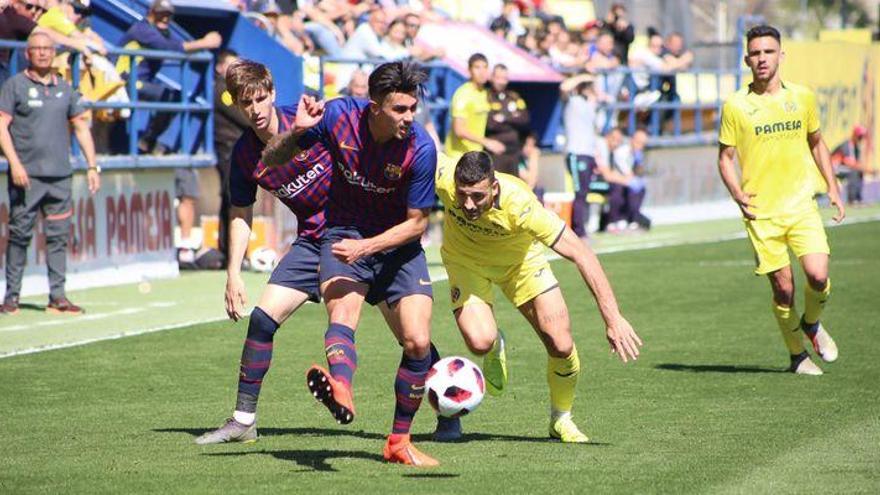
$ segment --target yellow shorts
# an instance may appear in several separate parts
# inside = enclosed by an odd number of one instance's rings
[[[544,255],[525,260],[522,264],[511,266],[473,266],[446,261],[445,266],[449,277],[450,291],[453,310],[481,301],[493,306],[494,300],[493,284],[498,285],[507,298],[517,307],[521,306],[539,295],[556,287],[558,283]]]
[[[756,275],[766,274],[781,269],[791,264],[788,252],[789,246],[798,259],[807,254],[823,253],[830,254],[830,250],[821,217],[818,210],[814,209],[804,213],[790,216],[755,220],[745,220],[746,231],[752,243],[756,258],[757,267],[755,271]]]

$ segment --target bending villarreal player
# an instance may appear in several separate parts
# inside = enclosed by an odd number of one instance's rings
[[[723,107],[720,135],[719,168],[722,179],[743,213],[746,230],[754,248],[757,264],[755,273],[767,275],[773,292],[773,311],[790,355],[790,371],[798,374],[821,375],[822,371],[810,358],[803,345],[803,333],[809,338],[816,353],[827,362],[835,361],[838,354],[836,345],[819,320],[831,289],[828,273],[829,248],[821,218],[814,200],[816,181],[813,170],[817,167],[827,185],[830,202],[837,208],[836,222],[842,221],[845,214],[833,174],[828,149],[821,138],[815,95],[807,88],[780,80],[778,69],[782,56],[779,31],[769,26],[756,26],[747,33],[747,51],[745,61],[752,71],[753,82],[728,98]],[[799,259],[807,280],[805,291],[805,311],[799,322],[794,302],[794,286],[788,251],[789,246]],[[741,184],[737,179],[734,158],[738,159],[742,172]]]
[[[438,151],[424,128],[412,121],[426,74],[417,65],[406,62],[393,62],[378,66],[369,77],[369,100],[347,97],[327,101],[303,100],[293,129],[271,142],[262,156],[267,163],[282,163],[301,149],[319,141],[329,149],[335,164],[326,213],[328,227],[322,240],[320,266],[321,291],[329,314],[329,326],[325,338],[329,372],[316,365],[307,372],[308,387],[340,423],[350,423],[356,416],[350,387],[357,362],[354,337],[363,301],[373,304],[384,300],[401,323],[398,328],[392,327],[404,350],[395,381],[396,402],[393,427],[382,454],[387,461],[422,466],[438,465],[437,461],[415,449],[410,440],[410,425],[423,397],[425,377],[437,355],[430,344],[431,288],[426,259],[419,240],[427,226],[429,209],[434,203],[434,176]],[[458,421],[450,421],[451,437],[460,436]]]
[[[442,256],[449,278],[454,316],[467,345],[473,353],[484,356],[483,366],[488,390],[496,396],[506,387],[507,373],[503,336],[497,327],[493,311],[493,285],[497,285],[531,325],[545,346],[548,356],[547,376],[551,403],[550,436],[564,442],[581,443],[589,441],[572,420],[571,413],[580,367],[577,351],[572,338],[568,310],[557,281],[544,255],[545,245],[575,264],[595,299],[606,325],[606,336],[612,350],[625,362],[638,357],[641,340],[620,312],[612,289],[596,256],[558,216],[543,207],[525,183],[509,175],[494,172],[489,155],[481,151],[464,153],[457,165],[441,154],[435,186],[446,209],[443,230]]]

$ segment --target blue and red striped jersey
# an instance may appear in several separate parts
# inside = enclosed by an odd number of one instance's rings
[[[434,142],[420,124],[414,122],[407,137],[401,140],[394,139],[380,144],[374,141],[368,127],[369,102],[364,99],[344,97],[326,101],[323,119],[299,139],[300,148],[307,148],[317,143],[323,143],[332,156],[334,167],[326,213],[328,226],[355,227],[366,237],[381,233],[405,221],[408,208],[419,209],[433,207],[435,200],[434,175],[438,156]]]
[[[275,196],[297,216],[299,236],[318,240],[322,236],[325,224],[325,216],[324,212],[327,201],[333,166],[330,154],[321,143],[316,143],[303,151],[284,165],[276,167],[267,167],[260,159],[265,145],[251,128],[247,128],[233,149],[230,179],[231,203],[242,208],[255,203],[257,186],[261,187]],[[297,106],[278,106],[276,110],[279,120],[279,134],[287,130],[293,125]]]

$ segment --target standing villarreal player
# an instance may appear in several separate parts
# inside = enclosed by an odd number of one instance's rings
[[[641,340],[619,311],[612,289],[596,256],[559,217],[543,207],[525,183],[511,176],[493,171],[491,159],[485,152],[468,152],[455,164],[441,157],[435,186],[446,209],[443,232],[442,258],[449,276],[454,316],[468,348],[477,355],[484,355],[484,369],[488,390],[497,396],[506,386],[507,374],[503,335],[498,331],[493,311],[493,284],[497,285],[528,321],[541,339],[548,354],[547,376],[551,405],[550,436],[565,442],[580,443],[589,441],[572,420],[571,413],[580,367],[578,355],[572,338],[568,310],[557,281],[544,255],[545,245],[574,263],[594,296],[606,325],[606,336],[612,350],[625,362],[638,357]]]
[[[391,327],[404,350],[395,381],[396,403],[392,431],[383,450],[385,460],[419,466],[438,465],[437,461],[417,450],[410,442],[410,425],[423,397],[425,377],[435,357],[430,341],[432,294],[426,259],[419,240],[428,225],[428,214],[434,203],[434,178],[437,156],[436,146],[422,127],[412,121],[426,74],[415,64],[397,61],[376,67],[369,79],[369,100],[346,97],[325,102],[304,99],[305,111],[298,112],[294,128],[270,143],[262,156],[267,163],[278,163],[319,141],[329,149],[335,164],[326,212],[328,228],[322,240],[320,266],[321,292],[327,307],[330,323],[324,339],[329,372],[316,365],[307,372],[308,387],[340,423],[350,423],[355,417],[351,385],[357,362],[354,335],[363,302],[386,302],[401,325]],[[457,429],[459,423],[451,422],[450,428]]]
[[[753,82],[728,98],[723,107],[720,136],[719,167],[723,181],[742,212],[747,233],[753,245],[758,265],[755,274],[767,274],[773,291],[773,311],[791,357],[791,372],[818,376],[823,372],[813,363],[803,345],[802,330],[810,340],[816,353],[827,362],[835,361],[838,354],[834,341],[818,320],[831,289],[828,273],[829,248],[821,218],[814,200],[815,182],[813,167],[817,166],[827,184],[829,200],[837,209],[836,222],[841,222],[845,214],[833,174],[828,150],[820,135],[815,95],[807,88],[782,81],[777,70],[782,57],[779,31],[769,26],[757,26],[747,33],[747,52],[745,59],[753,74]],[[789,246],[799,259],[806,276],[805,311],[799,322],[794,302],[794,286],[788,251]],[[735,155],[742,169],[741,184],[737,179],[734,161]]]

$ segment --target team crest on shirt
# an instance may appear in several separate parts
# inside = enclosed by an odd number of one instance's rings
[[[306,150],[302,150],[299,154],[297,154],[294,158],[295,161],[299,161],[301,162],[307,160],[309,157],[309,151],[307,148]]]
[[[452,287],[451,290],[451,299],[453,303],[456,303],[460,297],[461,293],[460,294],[460,289],[457,287]]]
[[[793,113],[797,110],[797,106],[795,102],[787,101],[784,104],[784,110],[789,113]]]
[[[38,98],[39,94],[38,89],[34,87],[30,87],[28,91],[28,97],[34,99],[34,98]]]
[[[402,175],[402,167],[394,164],[389,163],[385,165],[384,171],[384,175],[387,179],[392,180],[399,180]]]

